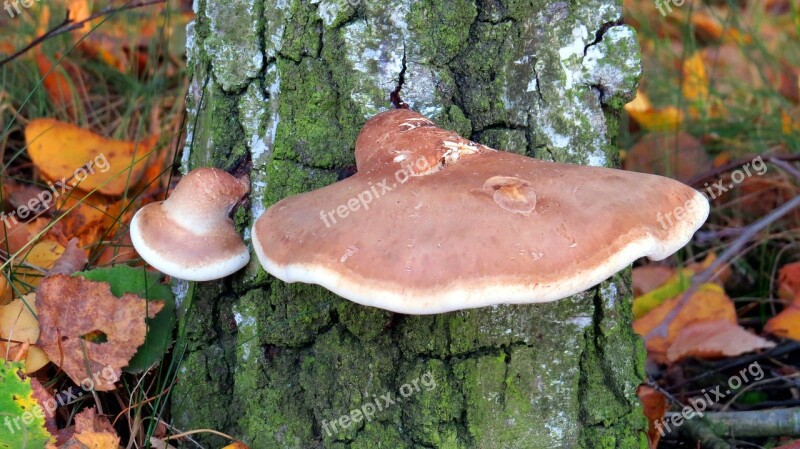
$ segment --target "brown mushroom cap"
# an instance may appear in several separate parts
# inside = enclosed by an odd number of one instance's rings
[[[248,180],[236,178],[222,170],[211,168],[198,168],[183,177],[167,200],[146,205],[137,212],[131,222],[130,234],[133,245],[145,261],[163,273],[186,280],[203,281],[221,278],[237,271],[249,262],[249,253],[241,238],[235,231],[233,223],[228,216],[232,208],[249,190]]]
[[[702,194],[669,178],[611,169],[552,163],[490,149],[440,129],[420,115],[404,109],[382,113],[369,121],[357,140],[356,155],[359,172],[352,177],[318,190],[285,199],[270,207],[255,223],[253,233],[254,250],[266,270],[283,281],[319,284],[345,298],[358,303],[409,314],[437,313],[504,303],[532,303],[556,300],[582,291],[602,281],[644,255],[659,261],[683,247],[706,219],[710,206]]]

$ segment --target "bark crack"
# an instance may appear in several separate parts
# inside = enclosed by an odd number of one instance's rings
[[[608,22],[602,24],[600,28],[596,31],[594,40],[585,46],[583,52],[586,57],[589,47],[596,45],[601,42],[606,32],[612,27],[619,26],[624,24],[624,18],[621,17],[616,20]]]

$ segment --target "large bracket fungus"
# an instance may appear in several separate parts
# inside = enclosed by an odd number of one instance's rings
[[[182,178],[169,198],[162,202],[148,204],[139,210],[132,219],[130,230],[131,240],[136,250],[143,259],[161,272],[177,278],[193,281],[204,281],[222,278],[239,270],[249,262],[250,255],[240,236],[236,233],[233,222],[228,216],[232,209],[249,190],[248,178],[237,179],[225,171],[213,168],[200,168],[192,171]]]
[[[639,258],[663,259],[685,246],[707,217],[710,205],[702,194],[676,181],[659,176],[602,168],[552,163],[492,149],[435,126],[432,121],[415,112],[402,109],[380,113],[366,124],[356,142],[357,175],[324,188],[285,199],[271,206],[253,225],[254,250],[265,270],[283,281],[319,284],[345,298],[362,304],[408,314],[428,314],[499,304],[546,302],[564,298],[596,285]]]

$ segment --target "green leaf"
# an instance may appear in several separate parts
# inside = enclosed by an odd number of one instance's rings
[[[23,374],[24,364],[17,362],[10,362],[0,359],[0,449],[43,449],[48,442],[54,442],[54,439],[45,428],[44,411],[33,396],[29,378]]]
[[[160,282],[160,275],[140,268],[133,268],[122,264],[111,268],[100,268],[75,274],[88,280],[109,283],[112,294],[119,297],[127,293],[135,294],[149,301],[154,300],[161,300],[165,304],[163,309],[154,319],[147,319],[148,330],[144,344],[140,347],[124,371],[135,373],[143,371],[161,360],[172,343],[172,330],[175,323],[175,301],[169,286]]]

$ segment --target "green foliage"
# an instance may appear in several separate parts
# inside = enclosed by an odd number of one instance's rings
[[[36,449],[43,448],[48,442],[52,442],[53,438],[45,428],[43,409],[33,397],[30,379],[23,374],[24,364],[17,362],[10,362],[0,359],[0,416],[2,416],[1,428],[0,449]]]

